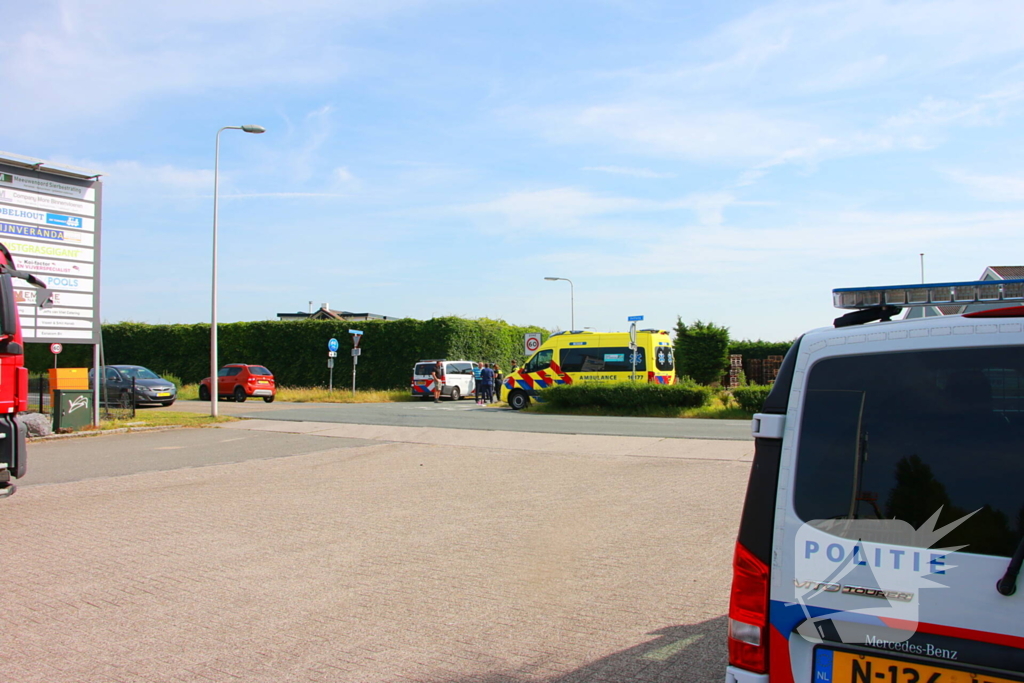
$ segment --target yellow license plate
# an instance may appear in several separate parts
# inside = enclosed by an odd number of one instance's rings
[[[815,665],[815,681],[826,681],[830,683],[1019,683],[1018,680],[992,676],[982,673],[962,671],[953,669],[857,653],[820,649],[816,652]]]
[[[160,392],[156,395],[159,397],[165,397],[170,396],[170,392]]]

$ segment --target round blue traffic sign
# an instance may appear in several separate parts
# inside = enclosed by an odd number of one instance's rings
[[[328,343],[328,347],[329,351],[333,352],[337,352],[339,348],[339,341],[335,338],[331,338]]]

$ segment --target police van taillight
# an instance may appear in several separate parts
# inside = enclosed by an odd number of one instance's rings
[[[728,637],[729,661],[731,665],[757,673],[768,673],[768,620],[769,598],[769,567],[741,544],[737,542],[733,561],[733,580],[729,612],[729,633]]]

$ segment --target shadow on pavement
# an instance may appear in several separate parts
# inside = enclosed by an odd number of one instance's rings
[[[635,646],[608,656],[566,674],[543,680],[547,683],[721,683],[724,679],[728,656],[726,637],[727,631],[727,616],[723,616],[697,624],[666,627],[650,634],[653,638]],[[538,680],[533,674],[495,673],[488,675],[461,679],[452,683],[521,683]]]

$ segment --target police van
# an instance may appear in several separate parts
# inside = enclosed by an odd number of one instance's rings
[[[833,290],[835,306],[852,311],[836,319],[833,327],[807,332],[790,348],[762,412],[752,418],[755,452],[735,550],[729,615],[727,683],[1005,683],[1024,680],[1024,592],[1016,589],[1024,549],[1024,279]],[[911,309],[903,320],[893,319],[904,307]]]
[[[559,332],[551,335],[524,366],[510,373],[503,381],[507,402],[515,411],[526,407],[539,389],[554,385],[591,381],[627,381],[632,379],[648,382],[671,384],[675,382],[675,367],[671,338],[666,330],[645,329],[636,332],[636,351],[631,348],[630,333],[598,333],[590,331]]]

